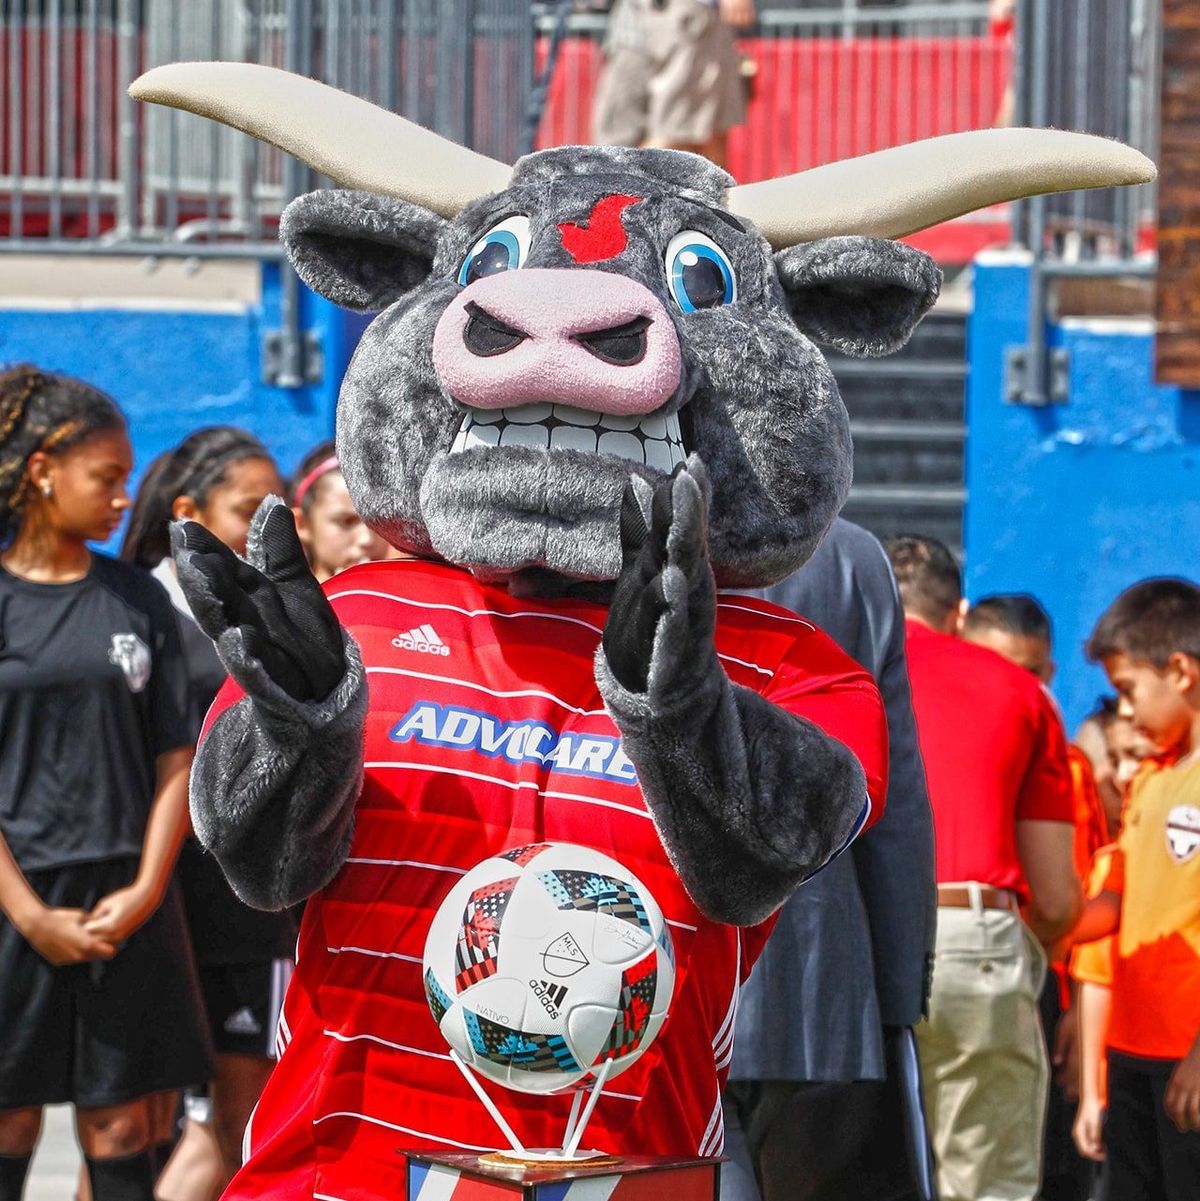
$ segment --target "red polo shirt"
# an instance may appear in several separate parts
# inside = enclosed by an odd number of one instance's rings
[[[1020,820],[1074,821],[1074,801],[1064,731],[1048,695],[1034,676],[992,651],[909,620],[906,624],[909,677],[919,740],[925,764],[934,819],[938,882],[976,882],[1014,890],[1028,900],[1015,845],[1015,823]]]

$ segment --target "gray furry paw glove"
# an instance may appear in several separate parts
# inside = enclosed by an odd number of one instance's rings
[[[309,568],[289,508],[277,497],[267,497],[254,514],[245,560],[196,522],[176,522],[171,526],[171,540],[179,581],[198,624],[216,645],[232,675],[253,695],[261,674],[293,700],[302,703],[323,701],[335,688],[348,670],[343,637],[336,615]]]
[[[623,567],[615,586],[603,634],[603,652],[612,676],[625,690],[674,706],[684,699],[682,692],[699,683],[716,665],[715,638],[716,590],[706,548],[707,476],[701,460],[694,454],[667,479],[653,487],[637,477],[626,487],[620,521]]]

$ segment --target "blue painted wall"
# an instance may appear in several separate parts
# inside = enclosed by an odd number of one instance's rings
[[[1071,350],[1070,402],[1037,410],[1003,402],[1003,349],[1024,343],[1028,271],[1023,261],[986,256],[975,265],[975,307],[969,326],[966,548],[968,596],[1008,590],[1032,590],[1047,606],[1055,620],[1060,670],[1055,689],[1073,726],[1106,686],[1101,671],[1085,663],[1079,648],[1100,612],[1122,587],[1149,574],[1175,573],[1200,578],[1200,396],[1152,383],[1152,335],[1144,329],[1101,323],[1067,323],[1049,330],[1050,342]],[[293,391],[261,383],[261,336],[279,325],[279,270],[266,264],[260,304],[219,311],[176,311],[158,308],[0,310],[0,364],[23,360],[85,377],[111,393],[129,416],[139,473],[154,456],[199,426],[216,423],[244,425],[264,439],[286,474],[316,442],[331,436],[339,382],[365,322],[302,289],[302,322],[320,335],[327,365],[321,383]]]
[[[1102,670],[1086,663],[1080,648],[1101,612],[1122,588],[1148,575],[1173,574],[1200,580],[1200,395],[1153,382],[1153,335],[1146,323],[1070,320],[1049,328],[1049,342],[1070,352],[1070,391],[1067,403],[1038,409],[1005,403],[1002,392],[1004,347],[1024,344],[1029,272],[1024,261],[985,256],[975,266],[975,303],[969,326],[966,469],[968,496],[965,525],[966,587],[971,599],[990,592],[1021,590],[1036,594],[1054,618],[1059,672],[1053,688],[1073,729],[1107,687]]]
[[[160,452],[203,425],[232,424],[252,430],[269,446],[286,475],[315,443],[332,436],[337,390],[365,320],[344,312],[302,287],[301,323],[319,335],[326,360],[322,382],[299,389],[276,388],[262,383],[261,344],[264,332],[279,328],[279,272],[276,264],[264,264],[260,304],[183,311],[151,304],[108,308],[0,309],[0,365],[23,361],[86,378],[113,396],[128,417],[135,448],[135,484],[145,466]]]

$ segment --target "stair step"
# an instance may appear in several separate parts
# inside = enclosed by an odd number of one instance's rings
[[[947,442],[960,446],[965,442],[966,428],[962,422],[928,420],[913,421],[860,419],[852,417],[850,421],[851,433],[857,443],[861,441],[881,441],[914,442],[927,444]]]
[[[966,322],[960,314],[936,312],[919,325],[909,343],[895,354],[878,359],[862,359],[826,352],[850,417],[850,428],[855,444],[855,481],[843,514],[882,538],[907,533],[921,533],[944,541],[955,553],[961,553],[963,514],[965,499],[963,450],[965,440]]]
[[[891,484],[856,485],[851,488],[850,501],[861,506],[891,507],[908,506],[915,508],[944,509],[961,508],[966,499],[966,487],[949,485]]]
[[[918,424],[962,423],[965,411],[965,390],[962,383],[925,378],[893,379],[865,377],[839,378],[839,391],[852,421],[912,422]]]
[[[967,370],[965,362],[937,359],[930,360],[893,357],[879,359],[840,359],[831,363],[836,378],[858,378],[883,379],[902,378],[907,379],[918,378],[961,383],[966,380]]]
[[[964,476],[962,444],[944,442],[931,445],[921,445],[911,442],[898,442],[875,444],[859,442],[855,447],[854,481],[859,486],[911,487],[915,489],[962,488]]]
[[[843,510],[842,515],[872,532],[880,540],[899,535],[916,534],[937,538],[948,546],[953,553],[962,556],[962,509],[937,509],[921,510],[914,507],[901,507],[875,506],[859,503],[852,497]]]

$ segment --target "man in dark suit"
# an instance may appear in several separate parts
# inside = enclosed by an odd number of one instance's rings
[[[861,528],[839,518],[809,562],[791,577],[759,594],[813,621],[875,676],[886,705],[890,746],[887,809],[881,822],[799,890],[786,906],[740,1000],[726,1111],[726,1153],[733,1160],[724,1169],[721,1201],[779,1201],[887,1199],[933,1195],[911,1026],[924,1014],[935,929],[936,900],[932,820],[912,711],[905,658],[904,616],[890,564],[878,540]]]

